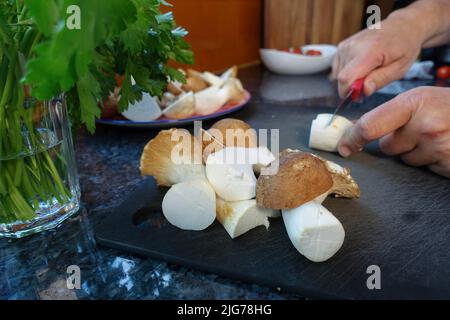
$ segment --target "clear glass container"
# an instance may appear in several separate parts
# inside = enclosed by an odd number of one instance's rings
[[[0,109],[0,237],[18,238],[56,227],[78,211],[80,202],[80,192],[69,119],[65,100],[63,96],[49,101],[43,102],[30,98],[26,99],[23,108],[10,109],[6,108]]]

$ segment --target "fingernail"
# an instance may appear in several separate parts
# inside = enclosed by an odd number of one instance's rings
[[[344,145],[338,147],[338,151],[342,157],[347,157],[351,155],[352,153],[352,152],[349,147],[348,147]]]
[[[375,82],[371,81],[367,82],[366,86],[367,90],[366,88],[367,95],[369,95],[373,94],[376,90],[376,86]]]

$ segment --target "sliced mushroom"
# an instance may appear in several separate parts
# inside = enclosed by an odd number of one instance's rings
[[[158,185],[163,186],[170,186],[177,183],[201,178],[206,179],[205,169],[201,159],[201,143],[186,130],[182,129],[161,130],[156,137],[148,142],[143,151],[140,161],[140,170],[142,175],[153,176],[156,180]]]
[[[238,70],[237,66],[233,66],[227,70],[220,76],[221,78],[224,82],[231,78],[236,78],[238,74]]]
[[[168,83],[167,88],[166,90],[176,96],[177,96],[183,93],[183,91],[181,88],[182,84],[178,82],[172,81]]]
[[[167,220],[173,225],[184,230],[204,230],[213,223],[216,217],[216,196],[214,190],[205,179],[187,181],[176,184],[171,187],[165,195],[162,204],[162,211]]]
[[[216,86],[212,86],[196,93],[195,94],[195,99],[196,103],[195,108],[196,113],[200,115],[208,115],[213,113],[220,109],[227,102],[229,98],[228,90],[223,90]]]
[[[170,104],[164,109],[163,114],[167,117],[171,119],[181,119],[186,118],[194,114],[195,110],[195,97],[193,92],[187,92],[189,93],[184,93],[179,96],[175,101]]]
[[[236,78],[230,78],[225,82],[223,86],[223,90],[226,90],[228,98],[227,103],[238,103],[242,101],[244,99],[245,95],[245,91],[242,84],[240,80]]]
[[[330,123],[331,117],[334,115],[330,114],[319,114],[312,122],[310,134],[309,145],[310,148],[333,152],[337,152],[337,146],[339,141],[344,134],[346,130],[353,126],[353,123],[349,120],[341,116],[336,115],[332,123]]]
[[[256,227],[261,226],[269,227],[268,217],[273,217],[277,214],[275,210],[261,208],[256,205],[256,199],[249,200],[230,202],[224,200],[220,198],[217,198],[216,203],[216,212],[218,221],[221,223],[232,239],[235,238],[243,234]]]
[[[206,71],[207,72],[203,72],[202,76],[203,80],[204,80],[212,86],[218,87],[222,87],[224,83],[224,80],[220,77],[210,72]]]
[[[182,85],[182,89],[187,92],[190,91],[197,92],[201,91],[205,89],[209,86],[207,82],[202,78],[198,76],[193,76],[186,78],[186,83]]]
[[[256,178],[253,171],[250,159],[250,153],[247,148],[231,147],[227,147],[219,151],[211,154],[208,158],[206,164],[206,176],[216,192],[221,198],[227,201],[235,201],[248,200],[255,197],[256,187]]]
[[[139,122],[147,121],[151,121],[159,118],[162,114],[161,109],[159,105],[155,99],[147,93],[144,93],[141,100],[135,103],[128,106],[128,109],[122,112],[122,115],[129,120]]]

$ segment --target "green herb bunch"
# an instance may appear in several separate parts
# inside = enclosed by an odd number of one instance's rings
[[[188,33],[183,28],[177,27],[171,13],[162,14],[159,7],[171,5],[163,0],[0,0],[0,222],[31,219],[40,201],[49,201],[55,198],[60,202],[71,195],[59,173],[57,161],[60,155],[43,152],[29,157],[14,159],[10,155],[19,155],[24,147],[23,131],[27,132],[29,142],[39,144],[40,138],[34,127],[33,118],[41,102],[65,94],[73,127],[83,123],[91,133],[95,131],[95,119],[100,116],[102,103],[116,87],[115,74],[124,75],[120,96],[120,110],[126,109],[129,103],[141,99],[143,93],[161,96],[169,79],[183,81],[183,74],[167,64],[169,60],[189,64],[193,62],[193,55],[183,37]]]

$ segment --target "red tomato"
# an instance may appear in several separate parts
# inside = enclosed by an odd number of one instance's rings
[[[450,76],[450,66],[442,66],[437,69],[437,73],[436,74],[437,78],[442,79],[444,80],[449,78]]]
[[[305,55],[310,56],[320,56],[322,55],[321,51],[312,49],[308,50],[307,49],[306,53],[304,53]]]
[[[302,54],[301,49],[297,47],[293,48],[287,48],[282,50],[282,51],[290,53],[298,54]]]

